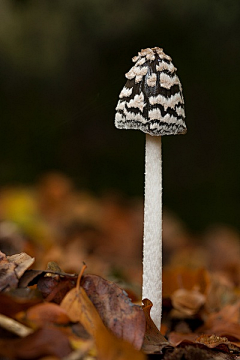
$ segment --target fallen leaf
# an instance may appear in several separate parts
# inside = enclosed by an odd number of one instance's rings
[[[229,345],[229,342],[227,338],[225,337],[221,337],[214,335],[209,335],[203,334],[198,337],[197,337],[195,341],[205,345],[210,348],[215,348],[222,344],[227,345]]]
[[[25,253],[16,254],[16,255],[7,256],[1,252],[0,253],[0,291],[1,291],[9,289],[16,288],[18,285],[19,280],[25,271],[34,263],[35,259],[30,257],[30,256]]]
[[[205,322],[198,330],[199,333],[214,334],[218,336],[224,336],[230,339],[240,340],[240,326],[239,322],[240,304],[240,300],[234,304],[227,305],[217,312],[209,314]]]
[[[41,327],[47,324],[52,323],[57,325],[61,325],[68,324],[70,321],[66,311],[63,308],[56,304],[52,303],[43,303],[31,307],[27,310],[25,312],[21,312],[16,315],[16,319],[17,319],[22,322],[31,326],[37,327]]]
[[[240,341],[240,325],[235,323],[229,322],[217,321],[217,322],[213,324],[213,326],[209,329],[204,328],[204,333],[209,334],[215,333],[218,337],[219,336],[227,337],[227,338],[232,340],[232,339]],[[201,329],[204,327],[200,328]]]
[[[195,290],[178,289],[173,292],[171,296],[171,299],[173,307],[178,310],[182,313],[188,316],[191,316],[197,314],[197,313],[201,307],[205,304],[206,298],[203,294],[196,290]]]
[[[191,271],[187,268],[171,268],[163,270],[163,297],[170,297],[176,290],[181,289],[192,290],[192,289],[196,290],[205,295],[208,289],[210,280],[209,281],[209,276],[208,272],[204,269],[200,268],[201,269],[191,269]]]
[[[27,310],[30,307],[42,302],[42,298],[41,293],[39,293],[36,289],[32,289],[28,288],[22,289],[16,288],[18,289],[13,289],[9,291],[0,293],[0,313],[5,315],[8,316],[13,316],[18,312]]]
[[[29,256],[28,254],[24,253],[19,253],[21,254],[10,255],[12,256],[7,256],[7,258],[9,262],[14,264],[15,266],[15,272],[18,279],[20,279],[24,272],[34,263],[35,259]]]
[[[213,349],[219,351],[219,352],[239,354],[240,350],[239,346],[233,342],[229,341],[229,338],[217,336],[214,334],[209,335],[205,334],[199,335],[195,333],[191,333],[183,334],[175,332],[171,332],[168,337],[170,342],[173,346],[180,347],[184,347],[189,346],[199,347],[202,349]]]
[[[8,339],[0,340],[0,355],[8,358],[22,360],[33,360],[38,359],[45,356],[55,356],[61,358],[68,355],[72,350],[67,336],[63,334],[60,330],[53,328],[42,328],[27,336],[23,338],[10,340]]]
[[[0,291],[2,291],[8,288],[16,288],[18,283],[18,280],[16,275],[14,271],[15,267],[13,263],[9,263],[9,262],[6,255],[1,252],[0,253]]]
[[[169,333],[168,338],[169,341],[172,346],[176,346],[185,341],[188,341],[195,342],[199,335],[195,333],[182,333],[173,331]]]
[[[184,340],[180,342],[177,346],[177,347],[181,347],[192,346],[207,350],[211,349],[220,353],[233,354],[233,353],[238,354],[239,354],[240,350],[240,348],[237,346],[231,343],[227,338],[223,337],[219,337],[214,334],[210,335],[203,334],[198,337],[194,342],[190,340]]]
[[[215,312],[220,310],[227,305],[240,300],[235,291],[233,282],[224,274],[216,273],[212,273],[209,278],[210,280],[208,290],[206,296],[206,300],[205,309],[210,313]]]
[[[143,299],[143,309],[146,320],[146,332],[145,332],[143,344],[142,349],[145,353],[150,354],[157,353],[161,353],[163,349],[170,346],[169,342],[166,339],[160,332],[156,326],[151,318],[150,313],[151,309],[153,305],[151,301],[147,299]]]
[[[133,344],[136,349],[140,349],[142,345],[145,331],[146,322],[144,313],[141,307],[133,304],[125,291],[123,290],[114,283],[106,280],[99,276],[95,275],[84,275],[81,281],[81,285],[96,308],[105,326],[113,332],[118,337],[124,339]]]
[[[66,310],[71,320],[81,322],[87,331],[94,337],[98,355],[98,359],[103,360],[141,360],[145,359],[144,354],[138,351],[128,342],[114,336],[104,325],[96,309],[83,288],[79,286],[80,276],[79,277],[77,287],[69,291],[61,303],[61,307]]]
[[[21,278],[19,282],[18,287],[23,288],[24,288],[31,285],[35,285],[40,277],[45,275],[46,271],[40,270],[30,269],[32,270],[26,270],[26,271]]]
[[[167,353],[165,357],[164,355],[164,360],[183,360],[181,359],[188,360],[233,360],[233,357],[229,354],[220,352],[215,350],[207,349],[202,345],[200,345],[195,344],[193,345],[186,343],[181,345],[183,346],[181,347],[176,348],[171,352]]]
[[[53,276],[41,276],[37,283],[37,287],[42,294],[44,299],[47,301],[51,301],[60,304],[67,292],[76,286],[76,281],[77,277],[62,276],[54,274],[49,274]]]

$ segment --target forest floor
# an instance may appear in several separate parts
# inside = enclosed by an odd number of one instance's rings
[[[130,199],[110,191],[98,197],[87,192],[76,190],[68,178],[60,174],[47,174],[33,187],[4,187],[0,191],[0,359],[38,360],[73,360],[86,359],[115,360],[162,359],[166,360],[240,359],[240,237],[238,231],[225,225],[213,225],[200,234],[192,234],[174,214],[164,208],[163,223],[163,310],[161,333],[151,320],[151,301],[141,299],[143,210],[142,199]]]

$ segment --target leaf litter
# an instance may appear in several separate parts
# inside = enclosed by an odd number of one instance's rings
[[[0,357],[6,359],[74,360],[85,359],[141,359],[152,358],[168,360],[183,359],[240,359],[240,263],[240,237],[236,230],[223,226],[208,228],[199,241],[171,214],[165,210],[163,236],[164,241],[163,302],[163,319],[160,333],[151,319],[151,302],[145,298],[141,308],[141,264],[142,208],[138,203],[123,200],[111,194],[99,200],[87,193],[76,193],[70,185],[64,189],[64,181],[59,185],[57,194],[53,190],[51,177],[36,188],[38,197],[31,192],[13,189],[1,194],[0,269]],[[83,258],[87,262],[90,273],[78,274]]]

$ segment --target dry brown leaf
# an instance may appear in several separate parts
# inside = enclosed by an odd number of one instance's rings
[[[20,254],[16,254],[9,256],[7,256],[7,258],[9,262],[14,264],[15,266],[15,270],[14,270],[18,279],[22,278],[21,277],[28,268],[34,263],[35,259],[29,256],[28,254],[24,253],[18,253]]]
[[[174,351],[169,353],[165,356],[164,355],[164,360],[183,360],[181,359],[188,360],[232,360],[237,358],[233,358],[231,354],[225,353],[207,348],[203,345],[189,342],[186,342],[179,345],[182,345],[174,349]]]
[[[178,310],[182,313],[188,316],[191,316],[197,314],[197,313],[201,307],[205,304],[206,299],[205,295],[201,294],[199,291],[193,290],[179,289],[175,291],[174,291],[172,295],[171,294],[171,299],[173,307]]]
[[[209,281],[209,276],[208,272],[204,269],[200,268],[201,269],[191,269],[191,271],[187,268],[174,268],[172,269],[170,268],[163,271],[163,297],[170,297],[173,293],[175,291],[179,289],[183,289],[190,290],[194,289],[199,291],[200,293],[204,294],[207,292],[210,280]]]
[[[169,333],[168,338],[169,341],[172,346],[176,346],[180,344],[181,342],[185,341],[185,340],[194,342],[197,338],[199,335],[195,333],[185,333],[175,332],[173,331]]]
[[[77,277],[74,277],[55,275],[52,274],[52,276],[43,276],[38,280],[37,287],[42,294],[44,299],[47,301],[51,301],[60,304],[67,292],[76,286],[76,281]]]
[[[113,332],[118,337],[124,339],[133,344],[136,349],[141,349],[145,331],[146,322],[144,313],[141,307],[133,304],[129,298],[126,292],[119,287],[114,283],[106,280],[99,276],[95,275],[84,275],[81,281],[81,285],[96,308],[105,326]]]
[[[234,323],[239,324],[240,318],[240,301],[235,302],[237,303],[227,305],[219,311],[217,316],[218,316],[219,320],[220,318],[226,321]]]
[[[66,280],[73,281],[75,285],[78,276],[76,274],[72,274],[63,272],[47,270],[32,270],[32,269],[26,271],[21,278],[19,282],[19,287],[24,288],[33,285],[38,284],[38,281],[43,277],[49,277],[53,276],[59,277]],[[48,296],[51,291],[51,289],[47,292],[46,296]]]
[[[55,356],[61,358],[68,355],[72,350],[67,336],[63,334],[60,330],[53,328],[42,328],[27,336],[23,338],[10,340],[8,339],[0,340],[0,355],[11,359],[26,360],[38,359],[45,356]]]
[[[221,337],[214,335],[209,335],[203,334],[196,338],[195,341],[205,345],[209,347],[210,348],[214,348],[221,344],[229,345],[229,342],[227,338],[225,337]]]
[[[212,350],[213,350],[219,353],[217,354],[225,353],[230,355],[231,354],[239,354],[240,350],[240,348],[229,341],[227,338],[223,337],[216,336],[215,334],[209,335],[203,334],[198,337],[193,341],[185,339],[181,341],[177,344],[177,347],[185,348],[189,346],[195,347],[207,350],[207,351]],[[187,334],[188,337],[192,334]],[[231,359],[234,357],[230,357]]]
[[[16,288],[18,285],[19,280],[25,271],[32,265],[35,260],[25,253],[22,253],[10,256],[7,256],[1,252],[0,253],[0,291],[7,290],[7,289]]]
[[[236,303],[231,305],[227,305],[218,312],[213,313],[209,314],[203,326],[198,329],[198,332],[209,334],[215,334],[219,336],[225,336],[229,339],[233,339],[240,340],[240,326],[239,322],[240,304],[240,300]]]
[[[215,333],[217,336],[221,336],[226,337],[232,340],[233,339],[240,341],[240,325],[238,324],[226,321],[225,322],[221,320],[217,321],[214,323],[213,323],[210,329],[208,329],[204,326],[199,329],[201,332],[204,331],[204,333],[209,334]]]
[[[161,353],[162,349],[168,346],[170,347],[170,344],[160,332],[156,326],[151,318],[150,313],[151,309],[153,305],[151,301],[147,299],[143,299],[143,310],[145,315],[146,321],[146,330],[144,338],[142,350],[146,353],[148,354],[155,353]]]
[[[141,360],[145,359],[144,354],[138,351],[128,342],[114,336],[104,325],[96,309],[83,288],[79,286],[80,277],[76,288],[70,290],[61,303],[61,307],[66,310],[71,320],[77,322],[77,321],[81,322],[87,331],[94,337],[99,359],[102,360]]]
[[[55,324],[60,325],[68,324],[70,321],[66,311],[58,305],[53,303],[43,303],[31,307],[25,312],[21,312],[15,316],[20,321],[25,323],[31,326],[37,327],[41,327],[47,324],[51,323]]]
[[[17,313],[21,311],[24,311],[30,307],[42,302],[42,298],[40,293],[34,289],[27,288],[25,289],[17,289],[19,288],[3,293],[0,293],[0,313],[5,315],[8,316],[12,316],[12,317]]]
[[[7,259],[6,255],[1,252],[0,253],[0,291],[1,291],[8,288],[16,288],[18,283],[18,280],[14,271],[15,267],[13,263],[9,263],[8,259]]]
[[[205,308],[209,313],[218,311],[222,308],[228,304],[232,304],[232,303],[237,301],[239,298],[236,293],[235,290],[233,282],[228,278],[227,278],[225,274],[219,273],[212,273],[214,274],[210,274],[210,282],[207,293],[207,296]]]

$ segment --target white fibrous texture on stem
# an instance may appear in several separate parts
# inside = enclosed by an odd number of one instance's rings
[[[145,170],[145,192],[144,215],[144,233],[143,256],[143,288],[142,299],[146,298],[152,301],[153,305],[151,312],[151,316],[156,326],[160,329],[162,300],[162,175],[161,152],[161,137],[153,137],[146,134]]]

